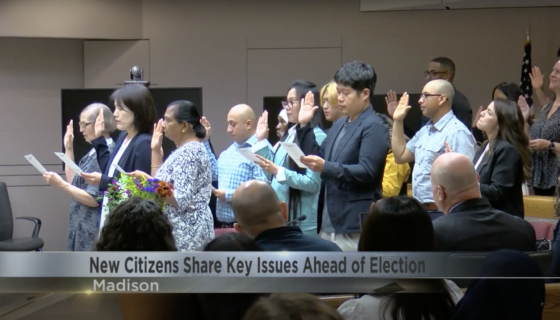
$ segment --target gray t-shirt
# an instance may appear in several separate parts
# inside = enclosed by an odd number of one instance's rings
[[[322,220],[321,231],[329,233],[334,233],[335,231],[332,225],[328,210],[327,199],[327,187],[325,184],[325,192],[323,209],[322,216]],[[331,150],[331,153],[328,159],[332,159],[333,155],[332,154],[338,147],[340,141],[344,135],[347,128],[350,123],[346,122],[343,126],[336,138],[334,142],[333,146]]]

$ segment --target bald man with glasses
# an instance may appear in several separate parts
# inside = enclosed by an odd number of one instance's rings
[[[412,188],[413,196],[425,206],[433,220],[443,215],[442,211],[436,206],[432,192],[432,185],[430,179],[432,164],[438,156],[448,151],[464,154],[472,160],[474,159],[476,142],[470,131],[454,114],[452,110],[452,103],[455,91],[452,84],[445,80],[438,79],[428,82],[424,87],[419,102],[421,111],[424,116],[430,119],[414,136],[407,144],[405,139],[403,121],[409,109],[409,97],[407,93],[403,94],[393,115],[393,128],[391,140],[391,145],[396,163],[401,164],[415,161],[412,177]]]

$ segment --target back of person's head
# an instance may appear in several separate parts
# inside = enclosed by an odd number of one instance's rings
[[[274,190],[269,183],[258,180],[252,180],[241,183],[233,194],[231,204],[237,223],[233,225],[238,231],[244,233],[253,238],[263,231],[275,227],[285,226],[286,214],[286,204],[280,201]]]
[[[247,312],[242,320],[343,320],[342,316],[333,308],[315,296],[308,294],[299,293],[291,294],[273,294],[268,297],[262,298],[253,305]]]
[[[495,87],[492,92],[492,99],[500,98],[509,100],[517,103],[519,97],[523,95],[523,93],[519,86],[515,83],[511,82],[502,82]]]
[[[361,61],[353,61],[344,65],[335,73],[334,80],[336,83],[345,86],[350,87],[360,93],[366,89],[369,91],[369,97],[371,102],[376,85],[377,79],[376,72],[372,66]]]
[[[121,203],[111,211],[102,230],[100,238],[96,245],[96,251],[177,251],[174,238],[172,233],[173,227],[163,212],[161,207],[151,201],[138,198],[132,198]]]
[[[260,247],[256,243],[253,239],[244,234],[235,232],[231,232],[222,235],[215,238],[206,245],[203,251],[225,252],[230,251],[262,251]]]
[[[172,109],[175,119],[179,123],[187,123],[191,125],[196,137],[200,139],[204,138],[206,135],[206,130],[200,121],[201,117],[196,106],[191,102],[187,100],[178,100],[180,101],[175,101],[169,104],[168,109]]]
[[[102,103],[92,103],[85,107],[82,113],[87,114],[88,122],[93,126],[96,120],[96,119],[100,112],[100,110],[103,110],[104,124],[104,133],[109,134],[113,133],[116,129],[115,119],[114,118],[113,113],[108,106]]]
[[[134,126],[138,133],[151,133],[153,130],[153,126],[157,118],[157,113],[152,96],[149,90],[146,86],[139,84],[128,84],[114,91],[109,100],[116,105],[126,108],[132,112],[134,116]]]
[[[457,306],[453,319],[493,320],[498,319],[517,319],[521,320],[536,319],[541,319],[545,300],[545,284],[544,279],[534,279],[543,277],[543,272],[536,261],[525,253],[513,250],[500,250],[492,253],[485,259],[478,277],[488,279],[475,279],[469,286],[464,296]],[[526,278],[524,279],[494,279],[496,278]]]
[[[450,152],[438,156],[432,165],[431,174],[432,191],[434,200],[439,209],[444,213],[448,213],[449,208],[460,202],[478,198],[481,198],[478,176],[471,159],[461,153]]]
[[[431,219],[425,208],[416,199],[406,196],[396,196],[382,199],[376,202],[366,220],[362,230],[358,247],[358,251],[371,251],[375,252],[396,251],[432,251],[434,247],[434,232]]]
[[[521,111],[516,101],[497,98],[493,101],[494,110],[496,114],[498,128],[497,137],[512,144],[519,153],[521,157],[523,165],[523,175],[524,179],[528,179],[531,175],[531,166],[530,162],[531,152],[529,148],[529,140],[524,130],[525,121]],[[493,152],[490,152],[490,157],[493,156]]]
[[[431,219],[425,208],[416,199],[405,196],[399,196],[381,199],[373,206],[370,214],[366,220],[360,238],[359,251],[388,252],[429,252],[434,250],[434,232]],[[455,304],[444,281],[437,279],[417,280],[426,283],[430,283],[430,287],[438,291],[433,293],[405,293],[389,295],[387,301],[380,307],[380,315],[391,315],[391,319],[426,319],[445,320],[451,316]]]

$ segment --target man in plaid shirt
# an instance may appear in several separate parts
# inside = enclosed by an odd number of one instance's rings
[[[216,217],[218,221],[217,226],[224,228],[232,228],[235,221],[235,217],[231,205],[231,199],[234,192],[241,183],[252,180],[259,180],[268,181],[263,169],[243,156],[243,155],[237,151],[241,148],[253,148],[257,143],[257,139],[255,135],[256,125],[255,114],[251,107],[245,104],[233,106],[227,116],[228,127],[227,131],[232,137],[234,141],[226,150],[222,152],[218,159],[214,155],[207,140],[205,144],[212,166],[213,180],[218,180],[218,189],[213,189],[213,194],[218,200],[216,204]],[[209,129],[209,124],[204,118],[205,128]]]

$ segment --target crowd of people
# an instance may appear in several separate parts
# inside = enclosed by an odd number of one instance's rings
[[[548,87],[556,95],[550,100],[543,91],[544,76],[536,66],[530,75],[537,103],[544,107],[533,121],[531,109],[518,85],[504,82],[493,88],[490,103],[473,114],[467,98],[454,87],[455,65],[448,57],[430,60],[419,102],[423,126],[411,138],[405,134],[404,119],[411,108],[408,93],[399,97],[391,90],[386,97],[387,114],[376,113],[371,103],[378,76],[371,65],[356,61],[344,64],[320,90],[316,84],[303,80],[294,81],[288,88],[282,110],[278,115],[277,135],[281,141],[273,146],[269,141],[269,115],[266,110],[258,117],[250,106],[243,104],[232,107],[227,115],[227,130],[234,142],[218,156],[210,145],[211,124],[190,101],[175,101],[169,105],[163,119],[157,120],[156,111],[149,89],[142,85],[127,85],[115,91],[111,98],[115,109],[113,115],[107,106],[97,103],[86,107],[80,116],[80,131],[93,148],[78,164],[85,173],[77,174],[66,168],[66,180],[51,172],[44,175],[47,182],[64,190],[72,196],[68,242],[69,251],[202,251],[218,247],[227,250],[302,251],[508,251],[507,257],[516,256],[516,252],[536,252],[535,230],[524,218],[523,196],[527,187],[536,195],[554,196],[559,185],[557,155],[560,151],[560,95],[560,61],[553,66]],[[451,281],[431,280],[447,290],[438,295],[419,295],[416,303],[406,298],[364,296],[344,304],[339,310],[345,319],[374,319],[372,312],[396,319],[399,312],[428,312],[435,319],[449,319],[460,308],[463,294]],[[173,182],[174,191],[163,209],[138,199],[120,204],[103,222],[102,204],[95,200],[120,173],[112,165],[117,164],[133,177],[145,176]],[[553,245],[554,259],[550,276],[560,275],[560,251],[557,225]],[[295,143],[305,155],[299,159],[292,159],[281,143]],[[72,159],[73,123],[69,123],[64,140],[67,155]],[[163,156],[162,141],[164,136],[174,142],[177,148],[166,160]],[[264,309],[281,298],[276,297],[256,304],[248,314],[264,314]],[[237,232],[215,238],[215,228],[227,228]],[[209,206],[211,195],[217,199],[214,218]],[[250,150],[258,160],[251,161],[239,149]],[[406,185],[410,177],[413,197],[406,196]],[[108,136],[116,129],[122,131],[115,142]],[[383,308],[387,299],[393,299],[393,308]],[[364,222],[361,214],[369,212]]]

